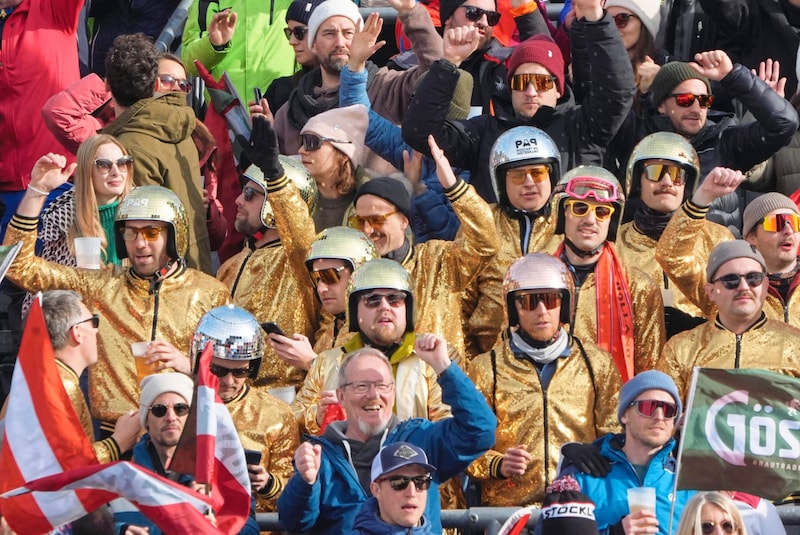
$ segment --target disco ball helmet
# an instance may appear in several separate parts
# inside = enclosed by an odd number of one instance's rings
[[[339,259],[347,262],[352,272],[366,262],[380,257],[373,242],[362,232],[351,227],[337,226],[325,229],[319,233],[309,249],[305,261],[307,269],[311,272],[314,260],[323,259]]]
[[[302,163],[293,158],[283,155],[279,155],[280,162],[284,169],[286,176],[295,186],[308,207],[309,213],[313,213],[316,207],[318,192],[316,183]],[[240,181],[243,188],[248,181],[255,183],[265,195],[261,210],[261,224],[268,228],[275,228],[276,224],[274,212],[268,198],[267,180],[258,165],[252,164],[241,174]]]
[[[174,192],[164,187],[155,185],[147,185],[134,188],[122,199],[116,213],[114,224],[117,256],[122,259],[128,257],[126,246],[122,234],[122,229],[127,221],[145,221],[162,222],[167,224],[168,237],[167,242],[167,254],[172,259],[182,259],[185,255],[188,247],[189,233],[188,221],[183,204]]]
[[[382,258],[377,258],[368,261],[354,271],[349,280],[347,291],[347,316],[350,332],[358,332],[358,302],[362,294],[370,290],[383,289],[389,289],[401,291],[406,295],[405,301],[406,309],[406,327],[405,332],[414,332],[414,311],[413,286],[411,277],[407,270],[396,261]]]
[[[583,200],[598,203],[609,203],[616,209],[611,217],[607,238],[610,242],[615,240],[625,203],[625,195],[618,180],[612,173],[601,167],[589,165],[583,165],[574,168],[565,173],[561,178],[555,189],[552,202],[554,205],[556,217],[555,234],[564,234],[565,220],[565,202],[570,199]]]
[[[641,190],[641,178],[645,160],[666,160],[675,163],[685,170],[686,176],[687,192],[696,186],[700,172],[700,164],[698,156],[694,148],[689,141],[679,134],[668,132],[656,132],[645,137],[634,148],[628,161],[626,172],[626,183],[628,187],[629,197],[639,197]]]
[[[571,324],[574,316],[574,295],[575,291],[573,278],[566,265],[559,259],[551,255],[540,253],[526,254],[511,264],[506,273],[503,285],[503,290],[510,327],[519,324],[519,319],[514,300],[515,293],[521,291],[557,291],[561,294],[562,300],[560,315],[560,321],[564,324]]]
[[[235,361],[250,361],[250,377],[256,379],[265,348],[265,335],[262,328],[254,316],[243,308],[230,304],[214,308],[205,314],[200,320],[191,342],[191,357],[198,359],[209,342],[213,344],[212,356],[221,359]]]

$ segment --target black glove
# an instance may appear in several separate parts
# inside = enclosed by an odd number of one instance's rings
[[[674,307],[664,307],[666,333],[667,339],[677,334],[694,328],[705,323],[707,319],[700,317],[694,317]]]
[[[278,157],[279,153],[276,133],[272,125],[264,116],[258,115],[252,117],[253,125],[249,141],[239,134],[236,142],[242,147],[242,151],[248,160],[260,168],[267,180],[278,178],[284,175],[284,170]]]
[[[602,456],[598,448],[592,444],[568,443],[561,447],[562,456],[570,463],[576,466],[582,472],[597,477],[605,477],[611,469],[609,460]]]

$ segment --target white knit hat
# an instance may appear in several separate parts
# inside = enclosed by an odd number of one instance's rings
[[[362,30],[364,22],[357,5],[351,0],[325,0],[313,10],[308,23],[308,48],[312,49],[319,26],[326,20],[334,16],[343,16],[353,21],[357,30]]]
[[[149,375],[145,377],[141,383],[140,405],[139,415],[142,428],[145,428],[146,418],[150,408],[156,398],[162,394],[168,392],[176,393],[185,399],[187,403],[191,404],[193,398],[194,386],[193,380],[185,374],[176,372],[166,372]]]
[[[610,7],[620,7],[628,10],[637,16],[650,33],[654,40],[657,36],[661,21],[660,4],[660,0],[607,0],[604,6],[606,9]]]

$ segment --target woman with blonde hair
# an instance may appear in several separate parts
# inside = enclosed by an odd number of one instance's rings
[[[683,510],[676,535],[748,535],[738,508],[733,500],[720,492],[710,491],[708,492],[700,492],[687,503]]]

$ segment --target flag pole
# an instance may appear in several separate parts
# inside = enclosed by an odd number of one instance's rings
[[[673,485],[668,534],[672,535],[673,531],[673,527],[674,511],[677,494],[678,476],[680,472],[681,462],[683,451],[685,435],[681,430],[678,446],[678,451],[675,470],[675,477]],[[687,401],[687,405],[684,413],[681,417],[682,421],[681,427],[687,421],[693,405],[695,389],[700,369],[699,367],[693,367],[692,377],[689,390],[689,395]]]

